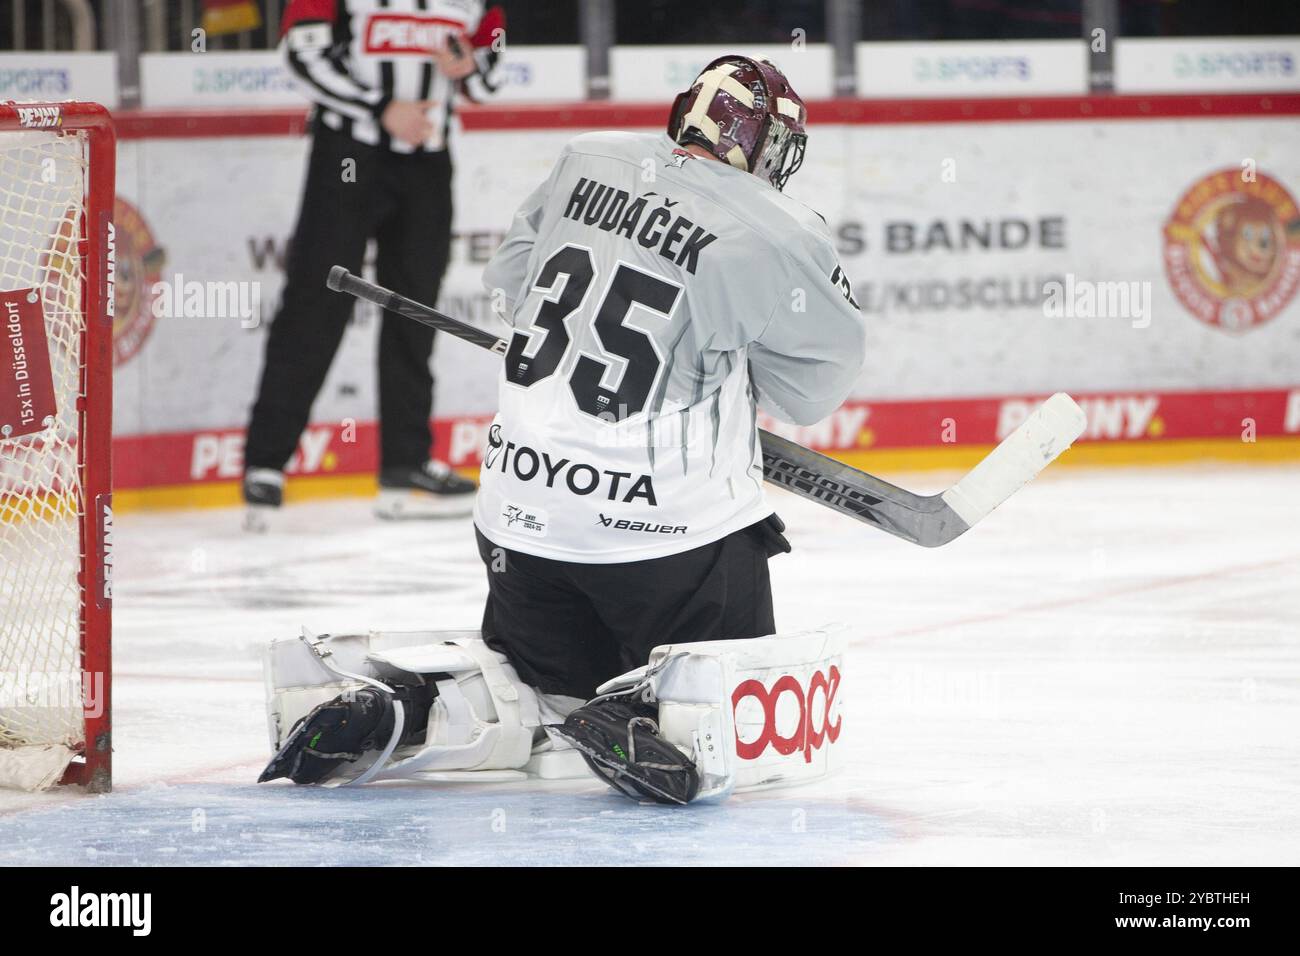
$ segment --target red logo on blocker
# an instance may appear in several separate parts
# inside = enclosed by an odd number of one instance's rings
[[[754,698],[762,706],[763,718],[762,730],[757,739],[747,742],[737,737],[736,745],[737,755],[744,760],[758,760],[770,744],[782,757],[803,752],[805,762],[811,762],[813,752],[820,749],[825,742],[836,743],[841,730],[842,716],[831,723],[831,715],[841,678],[839,669],[833,665],[829,669],[829,677],[819,670],[813,673],[806,689],[795,676],[787,674],[776,680],[770,691],[758,679],[749,679],[737,686],[732,695],[733,714],[737,714],[741,702],[747,698]],[[790,695],[798,705],[797,720],[790,736],[783,736],[778,728],[777,707],[782,695]],[[819,727],[814,718],[820,718]]]

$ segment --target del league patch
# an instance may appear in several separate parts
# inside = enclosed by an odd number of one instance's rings
[[[548,522],[547,513],[543,510],[535,508],[529,508],[505,502],[500,518],[501,526],[505,529],[537,537],[546,537]]]

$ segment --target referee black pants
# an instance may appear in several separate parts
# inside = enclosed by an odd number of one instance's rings
[[[479,552],[487,571],[489,593],[480,630],[488,645],[506,656],[524,681],[545,693],[591,699],[600,683],[646,663],[653,648],[664,644],[761,637],[775,632],[773,601],[767,562],[770,556],[791,550],[776,515],[707,545],[666,557],[621,563],[597,564],[557,561],[499,547],[476,530]]]
[[[450,158],[446,151],[404,155],[364,145],[317,122],[299,217],[289,248],[284,292],[268,333],[262,375],[247,434],[245,467],[282,469],[294,451],[352,314],[353,297],[328,290],[325,284],[330,267],[337,264],[359,274],[368,238],[377,240],[377,283],[422,302],[434,305],[448,260],[452,211]],[[429,365],[435,333],[410,319],[384,313],[378,347],[378,382],[381,468],[418,467],[430,458],[433,379]]]

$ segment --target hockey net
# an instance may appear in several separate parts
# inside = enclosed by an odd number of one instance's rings
[[[99,792],[110,787],[109,659],[111,583],[111,522],[110,483],[114,136],[107,112],[95,104],[0,104],[0,363],[0,786],[39,789],[61,782],[82,784]]]

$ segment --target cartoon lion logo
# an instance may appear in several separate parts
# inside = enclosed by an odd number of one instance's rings
[[[1291,302],[1300,284],[1300,217],[1295,200],[1279,182],[1262,173],[1247,175],[1239,168],[1218,171],[1196,182],[1179,200],[1164,229],[1164,262],[1169,282],[1177,298],[1200,321],[1231,332],[1243,332],[1271,320]]]
[[[127,363],[142,349],[154,326],[153,300],[157,297],[152,288],[159,281],[166,256],[164,250],[157,243],[148,224],[137,208],[119,196],[115,200],[114,218],[117,234],[114,340],[114,366],[119,367]]]

